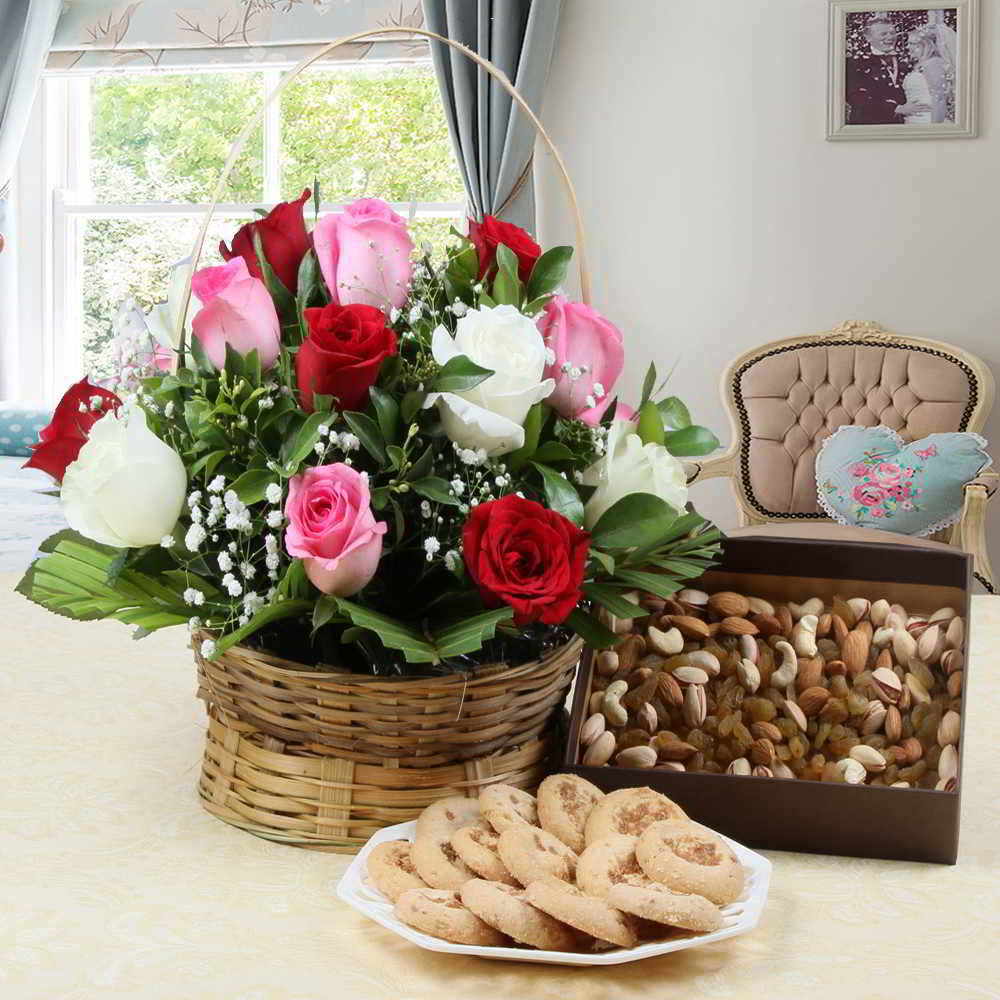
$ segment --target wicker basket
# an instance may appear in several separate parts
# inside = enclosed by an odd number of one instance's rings
[[[484,785],[501,782],[533,789],[543,777],[549,752],[557,747],[556,726],[545,737],[458,764],[401,769],[388,763],[364,764],[295,744],[286,744],[241,721],[223,721],[214,711],[210,716],[199,789],[204,808],[219,819],[261,837],[295,846],[339,853],[355,853],[379,828],[415,819],[423,808],[439,798],[456,795],[475,796]]]

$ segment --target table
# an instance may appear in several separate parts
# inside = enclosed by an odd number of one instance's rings
[[[194,669],[182,632],[170,629],[136,643],[117,622],[78,624],[48,614],[10,592],[16,578],[0,575],[0,619],[4,624],[3,668],[0,672],[0,996],[5,1000],[297,1000],[517,996],[532,1000],[710,998],[843,997],[847,1000],[1000,998],[996,946],[1000,939],[1000,800],[997,791],[1000,690],[993,661],[1000,638],[1000,599],[975,597],[961,857],[956,867],[773,853],[774,876],[764,921],[752,935],[628,966],[576,969],[436,956],[411,946],[342,905],[332,893],[347,858],[274,845],[224,825],[201,810],[195,790],[202,746],[203,710],[194,697]]]

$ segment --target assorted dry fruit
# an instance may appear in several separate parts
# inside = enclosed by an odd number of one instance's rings
[[[583,764],[665,769],[953,791],[958,781],[965,621],[952,607],[921,616],[887,600],[810,598],[801,604],[780,604],[726,590],[712,594],[688,588],[667,601],[648,595],[636,595],[647,616],[614,623],[622,638],[615,648],[596,653],[587,716],[579,731]]]

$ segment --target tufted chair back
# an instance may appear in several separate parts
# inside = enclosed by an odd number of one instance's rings
[[[932,341],[896,336],[873,323],[846,323],[827,334],[799,337],[766,345],[737,358],[724,375],[723,390],[733,425],[732,470],[745,524],[784,519],[825,519],[816,502],[815,457],[824,439],[844,424],[887,425],[910,441],[932,432],[982,429],[993,401],[994,385],[991,373],[980,360],[952,346]]]

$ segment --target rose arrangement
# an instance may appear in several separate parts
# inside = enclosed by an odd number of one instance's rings
[[[239,642],[255,643],[305,663],[333,662],[375,672],[402,672],[432,662],[442,669],[537,652],[575,632],[597,648],[615,641],[600,615],[634,616],[638,591],[668,597],[712,563],[720,535],[688,506],[683,457],[707,453],[719,444],[674,395],[662,399],[652,365],[635,411],[614,397],[624,365],[624,337],[610,320],[559,292],[573,250],[565,246],[543,251],[525,231],[491,217],[470,223],[468,237],[456,233],[442,261],[415,249],[405,221],[381,200],[363,199],[306,227],[307,192],[240,229],[219,251],[225,262],[193,273],[190,317],[175,270],[169,300],[147,316],[130,308],[128,370],[115,386],[93,386],[84,379],[66,393],[27,464],[46,470],[58,484],[70,529],[50,538],[18,589],[54,612],[80,619],[114,618],[136,626],[138,636],[175,623],[189,626],[208,658]]]

